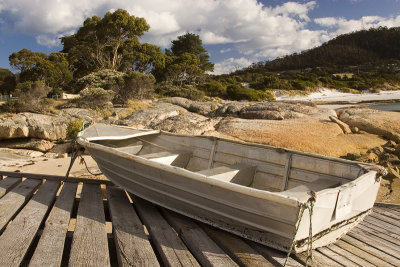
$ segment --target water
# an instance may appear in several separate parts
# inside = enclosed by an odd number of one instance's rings
[[[392,103],[376,104],[368,106],[370,108],[378,110],[387,111],[400,111],[400,102],[395,102],[397,103]]]

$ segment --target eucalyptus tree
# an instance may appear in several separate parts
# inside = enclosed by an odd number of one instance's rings
[[[209,55],[206,49],[202,46],[202,42],[199,35],[188,33],[177,37],[177,40],[173,40],[170,49],[166,49],[165,54],[165,68],[160,68],[156,67],[153,71],[153,73],[159,82],[163,81],[168,83],[172,83],[176,85],[190,84],[194,84],[200,81],[201,79],[207,71],[213,71],[214,64],[209,61]]]
[[[135,60],[139,60],[134,51],[141,50],[143,45],[140,43],[139,39],[150,27],[144,18],[140,18],[129,14],[126,10],[120,9],[113,12],[107,12],[103,18],[94,16],[85,20],[82,27],[80,27],[76,34],[69,36],[62,37],[63,51],[69,54],[70,63],[75,67],[75,76],[81,77],[91,72],[103,69],[122,70],[129,68],[134,70],[135,64]],[[151,64],[149,59],[147,64]],[[145,68],[141,64],[141,69]]]
[[[33,52],[25,48],[17,52],[12,53],[9,57],[10,66],[20,71],[19,78],[19,82],[24,82],[31,81],[29,82],[42,81],[46,85],[54,88],[58,87],[62,87],[71,81],[72,77],[72,73],[69,68],[67,57],[66,53],[55,52],[48,55],[38,52]]]

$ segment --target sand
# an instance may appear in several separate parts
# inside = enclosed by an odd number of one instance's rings
[[[324,88],[316,92],[314,92],[306,96],[295,96],[281,95],[276,97],[276,100],[291,100],[302,101],[325,102],[350,102],[354,103],[366,101],[373,101],[396,100],[400,100],[400,90],[394,91],[382,91],[379,93],[371,93],[367,92],[359,94],[345,93],[341,92],[337,90],[333,90]]]
[[[0,152],[0,170],[5,171],[16,171],[29,173],[57,175],[64,176],[66,173],[70,164],[71,159],[70,157],[62,158],[54,158],[38,157],[32,158],[28,156],[22,156],[17,154]],[[89,173],[86,168],[84,164],[80,164],[80,160],[78,158],[73,165],[70,172],[70,176],[79,177],[83,177],[100,179],[104,179],[104,176],[94,176]],[[100,172],[96,163],[91,156],[85,155],[83,157],[88,166],[88,168],[92,173],[96,174]]]

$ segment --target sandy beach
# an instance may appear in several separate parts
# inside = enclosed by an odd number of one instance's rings
[[[302,101],[325,102],[342,102],[357,103],[367,101],[375,101],[396,100],[400,100],[400,90],[396,91],[382,91],[379,93],[372,93],[366,92],[359,94],[354,94],[341,92],[337,90],[332,90],[324,88],[316,92],[314,92],[306,96],[298,96],[278,95],[275,100],[285,100]]]

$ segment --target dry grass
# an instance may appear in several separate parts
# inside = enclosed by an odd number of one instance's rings
[[[130,108],[132,111],[146,109],[151,107],[152,105],[152,103],[146,100],[128,100],[127,104],[126,104],[128,108]]]
[[[119,119],[123,119],[132,114],[134,111],[139,110],[143,110],[152,107],[152,103],[150,101],[146,100],[128,100],[128,101],[126,104],[126,109],[123,109],[125,110],[119,112],[118,117]]]

